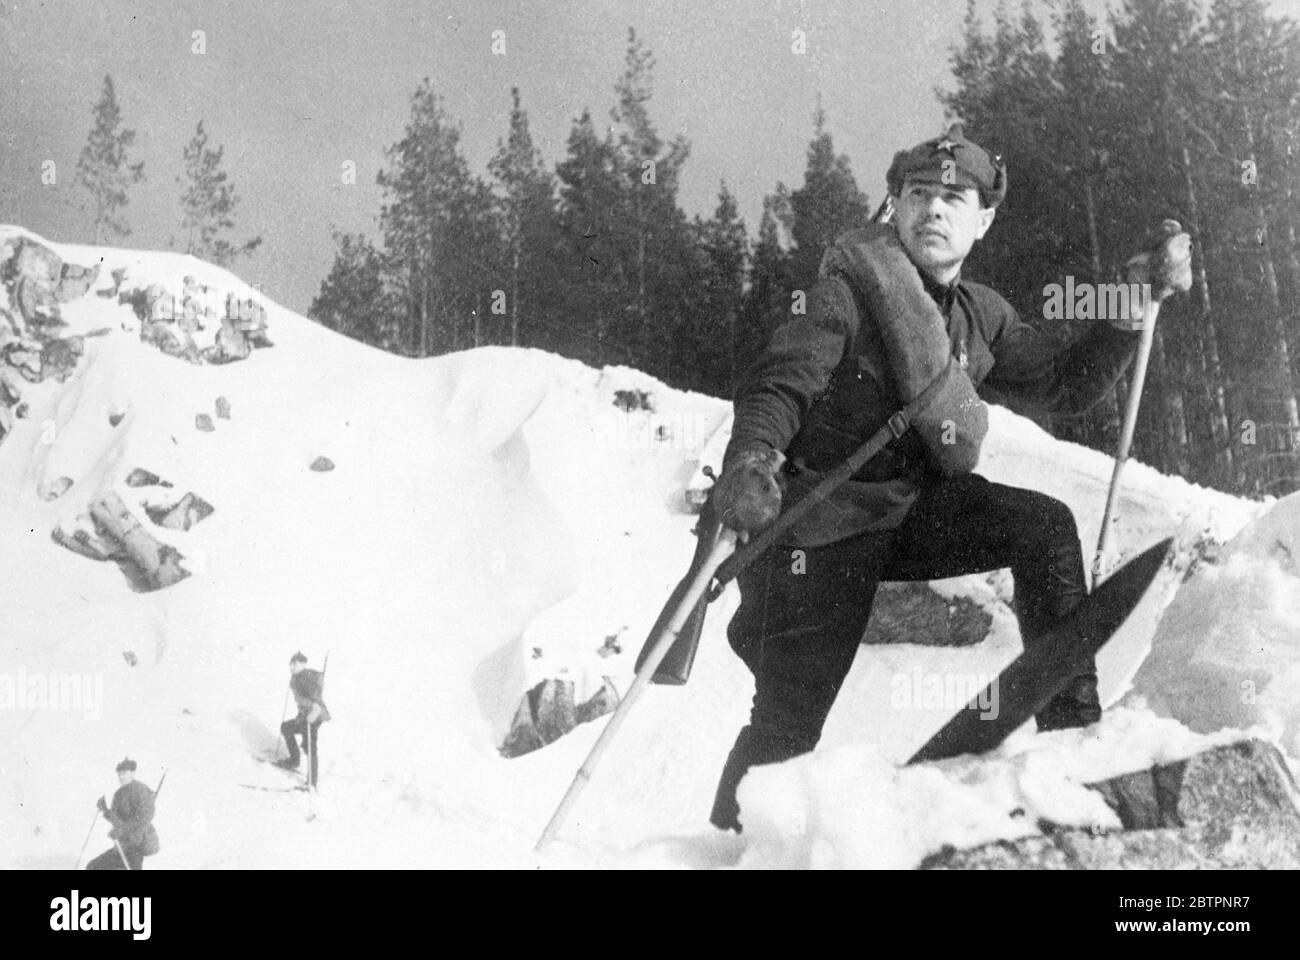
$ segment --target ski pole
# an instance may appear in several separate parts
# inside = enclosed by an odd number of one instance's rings
[[[316,738],[312,723],[308,720],[307,730],[308,740],[308,763],[309,791],[314,794],[317,790],[317,776],[312,775],[314,771],[318,776],[319,764],[316,755]],[[330,651],[327,650],[323,662],[318,696],[322,711],[324,710],[323,699],[323,689],[328,666]]]
[[[1126,409],[1102,521],[1100,533],[1092,570],[1092,579],[1094,587],[1109,570],[1111,533],[1118,496],[1120,477],[1130,452],[1149,359],[1154,340],[1155,326],[1163,299],[1151,295],[1142,306],[1141,331],[1142,335],[1134,365],[1132,379],[1126,403]],[[1162,222],[1163,237],[1159,248],[1172,246],[1181,237],[1184,243],[1190,242],[1176,220],[1166,220]],[[1190,286],[1190,269],[1185,275],[1177,277],[1165,295],[1176,290],[1187,290]],[[1145,257],[1149,262],[1152,252],[1133,258],[1130,263]]]
[[[130,872],[131,868],[120,842],[118,839],[114,838],[113,842],[118,853],[121,858],[124,868]]]
[[[1117,501],[1120,477],[1129,454],[1150,354],[1153,343],[1155,325],[1161,302],[1153,299],[1144,306],[1142,321],[1142,336],[1134,366],[1122,429],[1105,506],[1100,534],[1093,565],[1092,578],[1094,586],[1102,579],[1109,570],[1110,534],[1114,509]]]
[[[690,585],[678,608],[655,642],[627,692],[592,748],[537,842],[535,849],[540,852],[555,836],[587,783],[601,757],[686,623],[701,598],[706,594],[718,566],[735,551],[737,539],[736,531],[723,527],[719,531],[709,556]]]
[[[316,788],[315,779],[312,775],[313,766],[316,765],[315,746],[315,741],[312,723],[309,716],[307,719],[307,736],[308,748],[307,752],[308,770],[308,781],[309,791],[314,792]]]
[[[280,728],[281,731],[275,742],[275,749],[274,754],[277,761],[280,759],[280,746],[283,739],[283,727],[287,713],[287,706],[290,693],[290,688],[286,687],[282,709]]]
[[[95,826],[100,816],[99,812],[97,808],[79,854],[74,869],[80,869],[81,861],[87,847]]]

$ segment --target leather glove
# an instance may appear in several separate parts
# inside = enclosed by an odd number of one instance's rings
[[[1150,283],[1152,298],[1159,301],[1176,292],[1184,292],[1190,289],[1192,281],[1190,247],[1190,237],[1176,220],[1166,219],[1151,238],[1147,249],[1134,255],[1127,263],[1128,280],[1134,283]]]
[[[104,796],[101,795],[97,802],[97,807],[99,811],[106,814],[108,812],[108,808]]]
[[[740,533],[742,541],[771,525],[780,513],[784,482],[779,470],[786,460],[783,452],[763,446],[741,450],[728,458],[711,494],[713,513],[721,524]]]

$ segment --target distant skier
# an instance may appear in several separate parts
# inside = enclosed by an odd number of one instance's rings
[[[154,793],[148,786],[135,780],[136,762],[127,757],[115,767],[121,785],[114,795],[110,809],[101,795],[97,803],[98,808],[111,823],[110,838],[114,839],[116,845],[90,861],[86,866],[86,870],[142,870],[143,858],[157,853],[160,847],[157,833],[151,822],[155,812]]]
[[[298,710],[297,717],[281,724],[281,732],[289,750],[289,758],[276,761],[277,765],[289,770],[297,770],[300,763],[300,753],[297,741],[298,736],[303,736],[303,748],[308,753],[310,764],[309,784],[313,787],[317,784],[319,748],[319,727],[331,717],[323,699],[323,672],[307,668],[308,657],[297,651],[290,660],[290,685]]]

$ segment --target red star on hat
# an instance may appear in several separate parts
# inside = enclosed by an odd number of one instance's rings
[[[946,136],[937,143],[935,148],[936,152],[946,152],[955,157],[954,150],[961,145]]]

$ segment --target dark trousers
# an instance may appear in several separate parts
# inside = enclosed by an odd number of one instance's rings
[[[1067,504],[1039,492],[993,483],[975,474],[939,482],[924,490],[900,527],[892,531],[868,532],[827,546],[802,550],[802,568],[792,547],[773,547],[737,576],[742,601],[728,629],[729,643],[755,676],[755,691],[749,726],[743,728],[723,770],[711,819],[715,826],[739,830],[736,788],[750,766],[782,761],[812,750],[861,643],[879,581],[927,581],[1010,567],[1015,583],[1015,609],[1027,647],[1049,626],[1075,608],[1086,593],[1085,569],[1075,523]],[[1074,683],[1093,712],[1071,723],[1039,717],[1039,727],[1075,725],[1100,718],[1095,702],[1095,666]],[[1054,702],[1046,712],[1061,712]]]
[[[113,847],[88,862],[85,869],[90,870],[122,870],[127,868],[123,866],[122,857],[119,853],[117,847]],[[126,857],[130,870],[139,871],[143,866],[143,852],[139,848],[129,847],[123,847],[123,852]]]
[[[296,766],[301,758],[297,740],[298,735],[303,737],[303,749],[308,753],[310,769],[308,784],[315,786],[317,782],[319,747],[319,730],[323,721],[318,721],[310,725],[310,740],[308,740],[308,727],[306,716],[301,714],[293,719],[282,723],[281,731],[289,751],[289,763]]]

